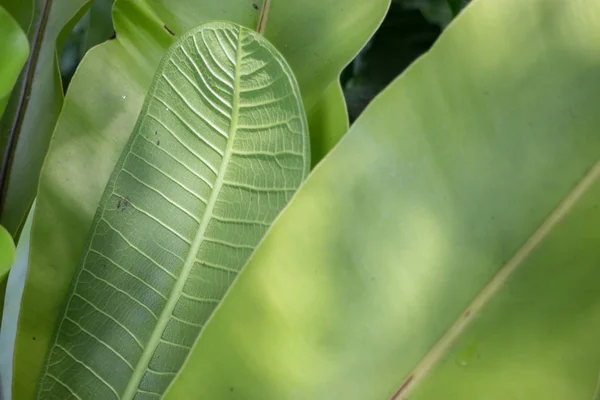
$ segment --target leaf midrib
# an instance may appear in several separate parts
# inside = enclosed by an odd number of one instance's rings
[[[242,53],[241,46],[243,29],[239,29],[236,53],[236,62],[234,74],[232,116],[226,147],[213,189],[208,201],[196,235],[193,241],[181,272],[154,329],[138,363],[121,398],[125,400],[132,400],[136,394],[142,379],[156,350],[176,305],[183,291],[184,286],[195,262],[196,256],[203,241],[206,230],[213,215],[213,210],[220,193],[224,180],[225,173],[231,156],[237,127],[237,122],[239,111],[239,85]]]
[[[509,278],[527,259],[532,252],[537,248],[572,209],[586,192],[600,177],[600,160],[598,160],[576,185],[562,200],[559,204],[508,262],[503,265],[493,277],[475,297],[454,323],[431,348],[429,352],[424,356],[408,375],[396,393],[392,396],[392,400],[406,399],[409,394],[443,357],[454,344],[459,336],[501,288]]]

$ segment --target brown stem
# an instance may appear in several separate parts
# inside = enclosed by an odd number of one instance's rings
[[[270,5],[270,0],[263,0],[263,4],[261,8],[261,12],[259,20],[257,27],[257,32],[262,35],[264,35],[265,28],[267,23]]]
[[[29,57],[25,67],[22,73],[22,81],[18,98],[18,105],[16,111],[8,137],[7,144],[0,168],[0,215],[2,213],[7,193],[8,183],[10,170],[16,148],[17,141],[23,122],[29,101],[29,97],[31,92],[39,54],[41,50],[41,46],[52,4],[52,0],[46,0],[34,35]]]

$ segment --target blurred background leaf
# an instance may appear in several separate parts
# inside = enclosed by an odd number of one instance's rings
[[[77,67],[81,60],[88,50],[97,45],[104,42],[112,37],[114,33],[114,29],[111,16],[112,6],[115,0],[94,0],[90,8],[76,25],[66,40],[65,46],[59,60],[59,66],[62,79],[65,92]]]
[[[63,94],[57,61],[57,57],[74,26],[84,13],[91,0],[63,0],[59,1],[41,0],[0,0],[0,6],[4,7],[18,22],[27,35],[31,49],[29,59],[16,84],[0,122],[0,222],[10,233],[16,239],[35,196],[40,172],[63,101]]]
[[[341,77],[341,87],[347,104],[349,120],[353,122],[375,96],[418,57],[429,49],[441,32],[452,20],[460,9],[464,8],[470,0],[393,0],[390,9],[381,27],[363,50],[344,70]],[[113,36],[114,32],[111,15],[113,0],[95,0],[90,9],[75,27],[68,39],[60,59],[60,68],[65,90],[82,58],[90,48],[107,40]],[[332,82],[331,86],[320,101],[320,105],[309,112],[310,124],[326,134],[312,136],[313,167],[343,135],[347,129],[347,122],[342,102],[336,100],[340,89],[337,83]],[[322,110],[329,110],[324,115]]]
[[[388,13],[381,27],[367,45],[342,74],[342,85],[347,102],[350,120],[354,121],[375,96],[382,90],[418,57],[427,51],[436,40],[442,31],[452,20],[458,11],[469,2],[465,0],[394,0]]]
[[[367,45],[343,72],[341,79],[341,83],[348,106],[351,121],[355,120],[360,113],[373,98],[418,57],[429,49],[441,32],[452,20],[460,9],[468,4],[469,0],[393,0],[390,10],[381,27]],[[84,54],[92,47],[109,39],[114,33],[111,15],[113,0],[95,0],[90,9],[76,26],[67,40],[65,47],[60,59],[60,67],[65,89]],[[323,137],[316,144],[316,154],[322,155],[321,147],[328,148],[330,142],[340,139],[343,127],[327,130],[335,133],[335,137]],[[332,119],[321,122],[325,124],[340,124]],[[330,92],[332,97],[337,89],[332,85]],[[322,118],[316,114],[315,118]]]
[[[16,20],[0,5],[0,60],[3,60],[0,64],[0,116],[3,114],[6,104],[22,68],[27,59],[29,48],[27,38]]]
[[[419,9],[429,21],[443,27],[447,26],[458,13],[468,4],[470,0],[393,0],[393,3],[407,9]]]
[[[6,283],[10,269],[15,259],[15,246],[11,235],[0,225],[0,317],[1,319],[4,302],[4,296],[6,288]]]

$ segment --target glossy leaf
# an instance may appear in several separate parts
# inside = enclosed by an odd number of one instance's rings
[[[56,58],[67,34],[85,11],[85,6],[91,0],[63,0],[59,1],[41,0],[0,0],[0,6],[4,6],[19,22],[22,28],[26,29],[31,48],[31,55],[16,85],[4,114],[0,120],[0,155],[2,163],[0,167],[0,222],[16,239],[36,194],[40,172],[62,104],[63,95]]]
[[[308,173],[310,163],[308,129],[300,93],[290,68],[274,47],[254,31],[233,24],[216,22],[203,25],[185,34],[170,48],[158,69],[137,123],[102,197],[59,329],[51,350],[38,398],[134,399],[155,397],[163,393],[181,366],[198,335],[276,216],[292,196]]]
[[[15,398],[26,400],[32,398],[59,313],[70,284],[99,200],[110,175],[133,127],[144,97],[160,59],[174,39],[170,32],[178,35],[203,21],[219,19],[229,20],[248,27],[256,27],[259,12],[253,8],[251,0],[204,1],[170,0],[166,1],[116,1],[113,11],[116,38],[92,49],[83,60],[71,83],[40,181],[37,211],[32,236],[33,247],[21,312],[16,347],[14,393]],[[303,2],[279,1],[273,4],[265,34],[285,57],[294,72],[303,76],[299,86],[305,100],[308,95],[317,99],[364,44],[382,19],[388,5],[388,0],[308,0]],[[343,99],[338,95],[336,109],[343,108]],[[313,72],[320,77],[312,82],[310,77]],[[313,128],[310,135],[319,135],[319,131]],[[305,102],[307,113],[314,114]],[[308,29],[312,35],[303,36]],[[314,34],[321,33],[316,42]]]
[[[0,5],[0,60],[2,60],[0,64],[0,116],[2,116],[12,90],[21,70],[27,59],[29,46],[26,36],[17,23],[7,11]]]
[[[563,1],[476,1],[466,8],[441,36],[440,40],[372,103],[338,145],[313,172],[266,236],[204,332],[166,398],[171,399],[422,399],[592,399],[597,385],[600,360],[599,226],[600,222],[600,113],[600,3],[592,0]]]

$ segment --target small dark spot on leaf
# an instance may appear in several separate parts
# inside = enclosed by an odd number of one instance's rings
[[[116,31],[113,31],[113,33],[109,38],[108,40],[112,40],[116,38]]]
[[[160,140],[157,140],[156,145],[159,146],[160,146]]]
[[[36,337],[33,337],[34,342],[36,339]]]
[[[122,212],[125,211],[130,202],[127,196],[125,196],[124,198],[123,196],[122,210],[121,210]]]
[[[470,316],[471,312],[472,311],[468,310],[467,311],[465,314],[465,318],[466,318]]]
[[[230,392],[233,392],[234,391],[234,387],[230,387]]]
[[[155,135],[157,135],[157,131],[155,131]]]
[[[164,28],[170,35],[175,36],[175,33],[168,27],[164,24],[163,26]]]
[[[120,209],[121,205],[121,201],[119,198],[117,205],[117,209]]]
[[[255,10],[259,10],[259,7],[257,3],[252,3],[252,5]]]

